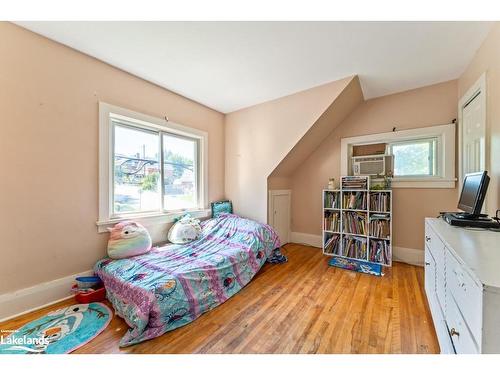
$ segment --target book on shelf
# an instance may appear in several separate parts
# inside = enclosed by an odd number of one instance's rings
[[[343,208],[345,209],[349,209],[366,210],[366,194],[367,193],[358,191],[356,192],[344,192],[343,195]]]
[[[366,220],[367,216],[366,213],[359,212],[353,211],[345,211],[342,213],[343,231],[345,232],[353,234],[366,235]]]
[[[340,193],[338,192],[333,192],[325,191],[324,202],[324,208],[339,208],[339,199]]]
[[[326,237],[326,240],[324,246],[324,253],[331,254],[338,254],[339,248],[340,239],[340,235],[338,234],[334,234]]]
[[[369,224],[369,235],[374,237],[383,238],[390,238],[390,218],[388,214],[384,214],[385,216],[378,214],[371,214]]]
[[[370,210],[373,211],[385,212],[390,211],[390,194],[386,192],[379,192],[375,193],[371,192],[370,195]]]
[[[342,250],[342,255],[346,257],[367,260],[367,239],[363,237],[359,237],[347,235],[343,237]]]
[[[366,190],[368,187],[368,180],[366,177],[362,176],[344,176],[341,181],[343,190],[355,189],[356,190]]]
[[[368,260],[372,262],[381,263],[388,265],[390,264],[391,254],[390,242],[387,240],[380,240],[370,239],[369,259]]]
[[[338,211],[336,212],[326,212],[324,216],[324,230],[338,232],[340,231],[340,212]]]

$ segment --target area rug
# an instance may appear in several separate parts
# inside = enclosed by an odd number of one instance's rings
[[[81,347],[93,339],[107,327],[112,318],[112,312],[107,306],[101,303],[92,303],[88,304],[78,304],[67,307],[51,312],[44,316],[27,324],[6,337],[0,338],[0,354],[62,354],[69,353]]]

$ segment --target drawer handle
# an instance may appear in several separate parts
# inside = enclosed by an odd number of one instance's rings
[[[427,242],[430,241],[431,238],[429,236],[425,236],[425,239]]]
[[[429,262],[425,262],[425,265],[428,266],[431,264]]]
[[[459,332],[458,331],[457,332],[455,328],[451,328],[450,333],[451,336],[457,335],[455,336],[459,337],[460,336]]]

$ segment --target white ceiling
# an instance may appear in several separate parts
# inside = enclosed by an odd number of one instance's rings
[[[365,98],[372,98],[457,78],[464,70],[490,29],[492,23],[484,22],[138,22],[16,22],[21,26],[83,52],[124,70],[205,105],[225,113],[270,100],[354,74],[359,75]]]

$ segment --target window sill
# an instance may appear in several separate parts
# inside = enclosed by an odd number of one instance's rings
[[[108,228],[119,222],[127,220],[132,220],[138,222],[146,227],[154,225],[165,224],[174,222],[174,219],[182,215],[189,214],[195,218],[206,218],[211,216],[211,209],[194,209],[192,210],[178,211],[174,212],[162,213],[148,214],[124,216],[122,217],[105,220],[98,220],[96,224],[98,228],[98,233],[103,233],[108,232]]]
[[[438,178],[434,179],[426,178],[394,178],[391,183],[391,188],[455,188],[456,179],[452,179]]]

